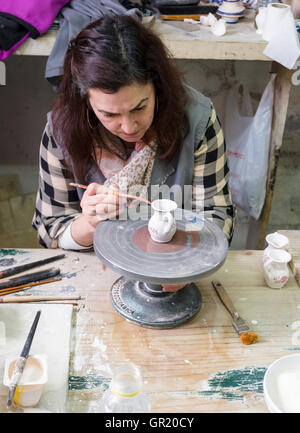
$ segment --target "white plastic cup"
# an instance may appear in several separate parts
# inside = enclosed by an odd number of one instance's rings
[[[33,356],[29,356],[26,362],[25,367],[14,395],[14,401],[18,406],[27,407],[33,407],[38,404],[42,394],[44,385],[48,379],[48,368],[46,355],[35,355]],[[11,378],[15,363],[18,358],[19,357],[14,355],[7,358],[5,364],[4,378],[3,382],[5,386],[9,387],[11,380]]]

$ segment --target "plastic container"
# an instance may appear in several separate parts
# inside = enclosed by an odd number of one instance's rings
[[[278,359],[269,366],[265,374],[263,382],[264,398],[269,411],[273,413],[300,413],[300,354],[291,354]]]
[[[48,379],[47,357],[44,355],[35,355],[33,356],[29,356],[15,392],[14,401],[17,405],[24,407],[32,407],[38,404],[42,394],[44,385]],[[5,365],[4,378],[3,384],[9,388],[11,378],[15,363],[19,356],[11,356],[6,359]]]
[[[100,406],[100,412],[109,413],[147,413],[151,412],[151,405],[147,395],[144,392],[142,388],[142,378],[138,367],[133,364],[126,364],[117,368],[114,373],[110,386],[104,393]]]

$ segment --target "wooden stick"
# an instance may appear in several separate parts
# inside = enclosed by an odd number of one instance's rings
[[[81,298],[80,296],[74,297],[54,296],[10,296],[8,297],[0,297],[0,303],[8,303],[29,302],[50,301],[60,301],[64,300],[68,301],[73,300],[80,300]]]
[[[18,286],[0,290],[0,295],[3,296],[9,294],[14,293],[25,290],[29,289],[33,286],[40,285],[54,282],[59,281],[63,278],[61,277],[56,278],[47,280],[40,281],[38,282],[30,283]]]
[[[185,19],[189,19],[200,20],[200,17],[205,15],[206,16],[208,15],[206,14],[181,14],[177,15],[173,14],[169,15],[164,14],[160,14],[159,17],[160,19],[165,20],[169,20],[182,21]]]
[[[40,302],[30,302],[30,305],[36,305],[45,304],[43,305],[51,304],[68,305],[78,306],[78,303],[76,302],[72,302],[56,301],[42,301]]]
[[[144,202],[150,205],[151,205],[151,202],[148,200],[138,196],[130,195],[118,192],[119,191],[112,191],[110,190],[111,193],[114,194],[120,197],[122,197],[134,199]],[[74,183],[70,183],[71,186],[87,189],[87,186],[85,185]],[[102,185],[100,185],[105,193],[109,191],[109,188]]]

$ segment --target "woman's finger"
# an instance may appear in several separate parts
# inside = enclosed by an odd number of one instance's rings
[[[180,284],[176,285],[162,285],[162,291],[165,292],[175,292],[179,290],[185,286],[187,284]]]

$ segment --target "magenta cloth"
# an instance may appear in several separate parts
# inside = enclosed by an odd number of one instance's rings
[[[47,31],[52,24],[57,15],[60,10],[70,0],[6,0],[0,2],[0,12],[10,14],[28,23],[37,29],[40,34],[41,35]]]
[[[20,40],[12,47],[7,51],[3,50],[0,50],[0,61],[3,60],[4,60],[16,50],[30,35],[29,31],[24,37]]]

